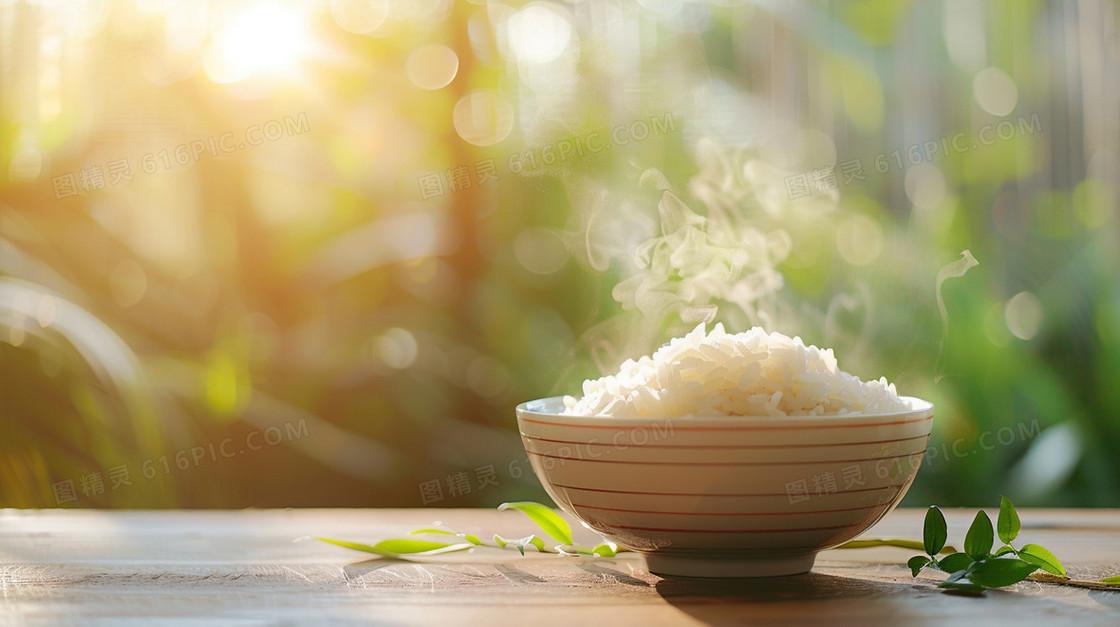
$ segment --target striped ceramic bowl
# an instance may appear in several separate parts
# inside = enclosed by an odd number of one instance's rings
[[[519,429],[534,471],[556,504],[590,528],[625,547],[644,553],[651,573],[698,576],[779,576],[809,571],[817,552],[843,543],[864,532],[895,507],[913,481],[927,446],[933,418],[933,404],[916,398],[904,397],[911,409],[892,413],[828,416],[681,418],[656,419],[564,416],[561,396],[522,403],[517,409]]]

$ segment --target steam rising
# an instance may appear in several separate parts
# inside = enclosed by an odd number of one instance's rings
[[[722,317],[739,316],[741,324],[769,326],[773,321],[773,299],[785,283],[777,267],[791,254],[792,240],[782,224],[795,211],[831,209],[837,197],[832,192],[794,203],[790,201],[783,182],[791,173],[757,159],[751,151],[725,149],[705,140],[698,147],[699,172],[688,184],[692,195],[706,211],[697,211],[682,199],[659,170],[647,170],[641,178],[642,185],[661,191],[656,220],[634,218],[625,210],[607,216],[595,211],[586,223],[585,251],[593,267],[606,268],[612,260],[620,260],[628,272],[611,293],[624,310],[636,310],[652,324],[675,319],[690,324],[713,321],[725,306]],[[615,233],[619,237],[597,237],[596,228]]]
[[[961,258],[942,267],[937,274],[935,287],[937,303],[942,325],[942,333],[941,350],[943,351],[945,341],[948,335],[948,315],[941,291],[943,283],[950,278],[961,278],[972,268],[980,264],[968,249],[961,251]],[[939,373],[934,381],[939,381],[944,377]],[[942,356],[939,352],[939,363]]]

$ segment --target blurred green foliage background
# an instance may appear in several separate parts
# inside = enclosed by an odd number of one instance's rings
[[[805,3],[667,0],[570,2],[344,0],[294,3],[109,1],[0,4],[0,507],[487,506],[515,498],[543,499],[515,431],[513,406],[531,398],[567,393],[707,318],[739,331],[756,323],[835,349],[842,367],[865,378],[886,375],[903,392],[937,404],[934,439],[906,504],[976,505],[1006,494],[1021,505],[1120,505],[1120,220],[1116,214],[1120,172],[1120,2],[855,0]]]

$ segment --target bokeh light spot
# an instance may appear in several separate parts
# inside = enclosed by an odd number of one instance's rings
[[[366,34],[375,30],[385,22],[389,12],[389,0],[332,0],[330,4],[332,16],[337,24],[346,31],[359,34]]]
[[[1047,428],[1032,442],[1026,454],[1008,471],[1009,481],[1009,490],[1028,498],[1036,499],[1059,488],[1066,483],[1082,458],[1082,441],[1073,422],[1067,422]]]
[[[1017,294],[1007,301],[1004,310],[1004,317],[1007,328],[1015,337],[1024,340],[1030,340],[1036,336],[1043,322],[1043,309],[1040,301],[1034,294],[1028,291],[1024,291]]]
[[[440,44],[429,44],[420,47],[411,54],[406,64],[406,70],[409,80],[418,87],[428,90],[435,90],[447,86],[455,77],[459,68],[459,59],[455,52],[448,47]]]
[[[43,295],[39,301],[36,314],[36,318],[39,325],[44,328],[48,327],[54,320],[57,312],[57,304],[55,298],[50,295]]]
[[[537,2],[525,6],[509,20],[508,31],[509,43],[518,59],[530,62],[544,63],[554,60],[567,49],[572,37],[572,28],[568,19],[549,3]]]
[[[393,8],[399,12],[401,17],[413,22],[427,26],[433,26],[447,19],[454,4],[452,0],[413,0],[399,1],[393,2]]]
[[[978,105],[989,114],[997,116],[1006,116],[1014,110],[1017,102],[1017,87],[1013,79],[1001,69],[994,67],[987,67],[976,74],[973,81],[973,95]]]
[[[1081,221],[1090,229],[1096,229],[1102,227],[1112,219],[1117,209],[1109,188],[1096,179],[1088,179],[1078,184],[1073,195],[1074,208]]]
[[[480,355],[471,361],[466,371],[465,376],[468,386],[478,395],[485,398],[496,397],[506,389],[510,379],[508,371],[497,359],[484,355]]]
[[[454,108],[453,121],[456,131],[463,140],[478,146],[488,146],[499,142],[506,138],[513,128],[514,114],[511,105],[494,89],[477,89],[469,92],[460,99]]]
[[[853,63],[844,63],[840,68],[841,92],[846,113],[853,124],[862,130],[872,132],[877,131],[882,127],[885,102],[882,86],[876,74],[869,69]]]
[[[394,369],[406,369],[414,363],[419,353],[419,346],[413,334],[404,329],[395,327],[389,329],[375,341],[375,348],[377,355],[384,364]]]
[[[935,165],[928,163],[921,163],[910,168],[907,172],[905,178],[905,188],[907,196],[914,205],[922,209],[933,209],[940,205],[946,194],[946,183],[942,173]]]
[[[883,231],[878,222],[868,216],[857,214],[846,219],[838,226],[836,234],[836,241],[839,253],[845,260],[854,265],[860,266],[872,263],[880,256],[883,246]]]
[[[514,244],[514,254],[520,264],[531,272],[538,274],[552,274],[563,268],[569,257],[568,252],[559,234],[552,229],[540,228],[529,228],[521,232],[516,238]]]
[[[986,61],[987,36],[985,30],[985,6],[981,3],[976,3],[969,0],[947,0],[944,4],[943,35],[950,59],[960,68],[973,71],[984,66]]]
[[[22,326],[18,324],[14,324],[8,328],[8,341],[12,346],[17,347],[22,345],[26,338],[26,333]]]

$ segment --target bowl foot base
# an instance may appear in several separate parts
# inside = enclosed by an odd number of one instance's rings
[[[706,556],[658,553],[648,553],[644,555],[648,570],[653,574],[678,576],[732,578],[737,577],[772,577],[802,574],[810,571],[815,561],[816,553],[776,557]]]

